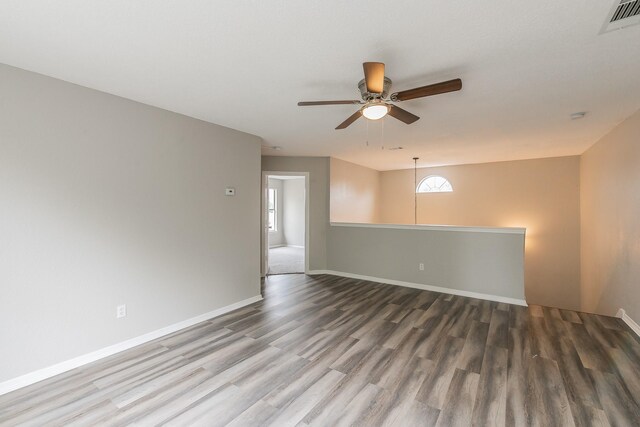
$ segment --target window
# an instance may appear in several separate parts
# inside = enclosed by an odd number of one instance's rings
[[[268,191],[268,231],[277,231],[277,190],[273,188],[269,188]]]
[[[419,183],[416,192],[421,193],[452,192],[453,190],[452,186],[448,180],[441,176],[436,175],[432,175],[425,178]]]

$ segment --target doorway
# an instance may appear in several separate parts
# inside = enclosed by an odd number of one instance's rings
[[[263,172],[263,253],[262,272],[263,276],[270,275],[304,273],[308,272],[308,173],[286,172]]]

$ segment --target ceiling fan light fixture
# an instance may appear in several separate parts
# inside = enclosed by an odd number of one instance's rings
[[[362,109],[362,115],[366,118],[370,120],[378,120],[386,116],[390,109],[388,105],[384,103],[378,102],[370,102],[365,105]]]
[[[385,74],[385,64],[380,62],[364,62],[363,69],[365,78],[358,83],[358,88],[360,92],[362,101],[358,100],[343,100],[298,102],[298,106],[339,105],[351,104],[356,105],[365,104],[335,128],[337,130],[345,129],[363,116],[367,119],[373,121],[381,119],[388,115],[408,125],[418,121],[419,117],[393,104],[398,102],[458,91],[462,89],[462,82],[460,78],[393,93],[389,96],[391,91],[392,81]]]

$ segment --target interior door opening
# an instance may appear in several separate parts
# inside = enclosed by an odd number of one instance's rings
[[[263,172],[263,266],[262,275],[308,273],[308,173],[280,172]]]

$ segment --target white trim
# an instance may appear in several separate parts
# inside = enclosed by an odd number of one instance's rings
[[[335,273],[329,270],[310,270],[305,274],[310,275],[319,275],[328,274],[332,274]]]
[[[254,303],[263,299],[261,295],[257,295],[252,297],[209,312],[165,327],[131,339],[106,347],[84,355],[14,378],[4,382],[0,383],[0,395],[4,394],[35,383],[101,359],[126,350],[199,323]]]
[[[281,247],[285,247],[288,245],[282,244],[278,244],[270,246],[269,245],[269,249],[277,248]]]
[[[305,247],[306,246],[298,245],[284,245],[287,247],[297,248],[301,248],[304,249]]]
[[[634,321],[631,317],[627,315],[625,310],[621,308],[617,311],[616,317],[621,318],[639,337],[640,335],[640,325]]]
[[[378,224],[356,223],[345,223],[331,222],[330,225],[337,227],[356,227],[367,228],[390,229],[403,229],[429,231],[445,231],[468,232],[491,233],[514,234],[526,235],[526,228],[516,227],[481,227],[446,225],[434,225],[420,224],[416,225],[394,224]]]
[[[307,273],[311,275],[318,274],[326,274],[361,280],[365,280],[393,285],[443,293],[492,301],[517,305],[524,306],[528,306],[527,302],[523,299],[519,299],[494,295],[474,292],[436,286],[402,281],[391,279],[381,278],[356,274],[341,272],[330,270],[314,270]]]

